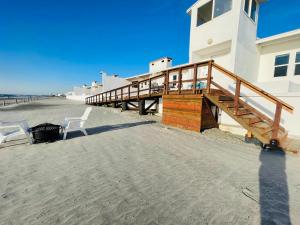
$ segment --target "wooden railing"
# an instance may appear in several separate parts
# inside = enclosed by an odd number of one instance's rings
[[[145,79],[136,82],[122,87],[104,92],[97,95],[86,98],[86,104],[98,104],[116,101],[124,101],[133,99],[138,100],[141,98],[175,94],[184,94],[188,93],[195,94],[199,93],[210,94],[213,86],[234,97],[234,111],[235,115],[239,115],[239,106],[242,101],[241,97],[241,88],[242,86],[254,92],[259,96],[270,101],[276,105],[276,110],[273,118],[269,118],[265,113],[258,109],[250,108],[255,114],[273,124],[272,133],[272,138],[277,139],[280,126],[280,121],[282,110],[283,109],[291,113],[293,112],[293,107],[240,77],[218,65],[212,60],[206,61],[172,68],[162,71],[158,75]],[[214,69],[232,80],[236,84],[235,93],[230,92],[220,84],[214,81],[213,74]],[[207,67],[207,73],[205,77],[199,77],[198,70],[202,67]],[[169,79],[175,71],[176,75],[176,79]],[[188,75],[188,79],[184,78],[183,74],[184,70]],[[161,85],[156,81],[161,79]],[[184,85],[190,83],[189,87]],[[148,87],[144,88],[146,82],[147,86]]]
[[[18,97],[0,97],[0,107],[2,106],[6,106],[14,104],[24,103],[29,102],[40,100],[45,98],[46,97],[38,96],[22,96]]]

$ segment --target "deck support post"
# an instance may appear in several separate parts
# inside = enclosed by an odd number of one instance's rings
[[[128,110],[128,106],[127,102],[123,101],[121,104],[123,105],[121,105],[122,111],[124,111]]]
[[[145,100],[143,99],[144,100],[139,100],[139,115],[145,115],[146,114],[145,105]]]
[[[117,103],[116,102],[112,102],[112,108],[117,108]]]

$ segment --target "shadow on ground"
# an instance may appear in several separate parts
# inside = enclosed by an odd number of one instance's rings
[[[4,107],[0,107],[0,112],[17,111],[22,111],[35,110],[39,110],[43,108],[54,107],[59,105],[51,104],[34,103],[30,103],[32,104],[22,104],[10,106]]]
[[[290,217],[289,200],[289,196],[287,180],[286,169],[286,158],[285,153],[281,152],[282,151],[274,152],[266,151],[262,150],[260,155],[260,159],[261,163],[259,173],[260,202],[261,225],[283,224],[287,225],[291,225]]]
[[[102,133],[107,132],[118,130],[125,129],[133,127],[145,125],[152,124],[156,123],[156,121],[144,121],[140,122],[128,123],[113,125],[108,125],[96,127],[91,128],[87,128],[86,130],[89,136],[90,135],[94,135]],[[68,133],[67,140],[83,136],[83,133],[79,131],[77,132],[78,131],[74,132]]]

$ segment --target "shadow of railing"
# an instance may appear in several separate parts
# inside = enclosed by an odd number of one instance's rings
[[[108,125],[91,128],[88,128],[86,129],[89,135],[93,135],[106,132],[123,129],[125,129],[138,126],[152,124],[157,122],[155,121],[142,121],[140,122],[128,123],[113,125]]]
[[[260,159],[261,163],[259,173],[260,204],[261,225],[280,224],[291,225],[290,217],[289,200],[289,196],[287,179],[286,170],[286,158],[285,153],[281,152],[270,152],[262,150],[261,152]]]
[[[86,130],[89,136],[94,135],[100,134],[101,133],[113,131],[117,130],[126,129],[133,127],[145,125],[152,124],[156,123],[156,121],[143,121],[139,122],[127,123],[122,124],[110,125],[99,126],[99,127],[86,128]],[[83,135],[81,131],[75,131],[68,133],[68,135],[67,140],[76,138],[84,136]]]

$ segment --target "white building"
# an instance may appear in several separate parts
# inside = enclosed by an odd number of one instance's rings
[[[80,101],[84,102],[86,98],[103,92],[103,85],[98,83],[95,81],[93,81],[91,85],[91,86],[84,85],[80,87],[74,87],[72,91],[65,94],[67,99],[76,101]]]
[[[300,128],[299,124],[300,112],[300,29],[277,35],[261,39],[257,37],[257,31],[259,15],[259,8],[261,4],[268,4],[266,0],[197,0],[187,11],[191,18],[190,29],[190,40],[189,63],[199,62],[213,59],[216,63],[293,106],[295,109],[293,115],[283,111],[281,123],[289,132],[289,136],[300,138]],[[138,75],[127,78],[121,78],[117,76],[107,76],[105,73],[102,77],[103,83],[103,92],[124,86],[136,81],[140,81],[156,75],[161,71],[172,67],[172,58],[164,57],[149,63],[149,73]],[[275,111],[272,104],[265,103],[263,98],[255,94],[242,90],[241,95],[245,98],[247,103],[263,111],[271,117],[273,117]],[[229,116],[222,112],[220,112],[219,120],[220,128],[238,134],[245,134],[245,130]],[[174,89],[178,78],[177,71],[170,76],[170,82],[174,81]],[[188,71],[183,71],[183,76],[186,79],[192,79],[192,73]],[[198,73],[201,77],[207,75],[207,68],[202,68]],[[228,84],[224,79],[224,84],[227,85],[228,90],[235,90],[235,84]],[[163,84],[163,80],[153,80],[152,86],[156,82],[158,87]],[[149,84],[146,81],[142,83],[140,88],[147,88]],[[162,113],[162,100],[160,99],[159,113]],[[215,71],[213,76],[217,76],[218,72]],[[191,85],[187,83],[182,85]]]
[[[293,115],[283,113],[282,123],[289,132],[290,136],[296,136],[300,137],[300,128],[299,124],[300,112],[300,29],[266,38],[260,39],[257,36],[257,30],[260,4],[269,4],[263,0],[199,0],[186,11],[191,16],[190,39],[190,63],[202,61],[210,59],[214,59],[216,63],[242,77],[295,107],[295,111]],[[243,132],[238,124],[226,115],[222,114],[220,120],[223,129],[239,133]],[[257,103],[261,100],[256,96],[252,96]],[[256,106],[268,109],[268,105]],[[246,95],[249,93],[242,93]]]

